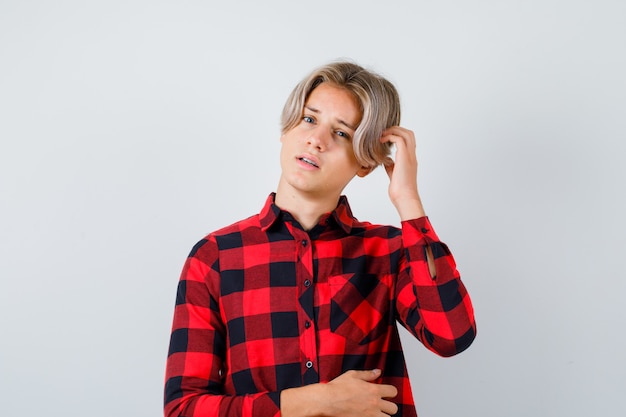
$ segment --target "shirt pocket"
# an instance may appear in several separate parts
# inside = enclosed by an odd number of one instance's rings
[[[388,332],[391,321],[391,276],[380,276],[369,274],[350,273],[328,277],[331,297],[330,304],[330,330],[360,345],[365,345],[377,339]]]

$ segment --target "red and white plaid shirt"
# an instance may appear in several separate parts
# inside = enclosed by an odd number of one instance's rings
[[[331,380],[348,370],[382,369],[378,382],[395,385],[399,395],[392,400],[399,406],[398,416],[415,416],[416,412],[396,322],[400,322],[429,349],[442,356],[451,356],[464,350],[473,342],[476,330],[471,301],[460,278],[450,251],[438,238],[426,217],[402,222],[402,229],[360,222],[353,217],[346,198],[342,197],[336,209],[323,217],[313,230],[305,231],[290,214],[276,207],[272,193],[259,214],[212,233],[195,245],[186,262],[179,283],[166,371],[165,416],[280,416],[280,390]],[[431,278],[425,254],[428,245],[434,254],[437,276]]]

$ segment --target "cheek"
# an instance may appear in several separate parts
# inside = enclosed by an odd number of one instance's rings
[[[347,145],[344,151],[346,160],[350,161],[350,164],[357,166],[359,165],[353,149],[352,144],[348,144],[350,145]]]
[[[355,175],[358,170],[360,169],[360,165],[357,162],[355,157],[354,159],[354,155],[350,153],[351,154],[347,154],[337,163],[341,163],[344,167],[343,172],[347,175]]]

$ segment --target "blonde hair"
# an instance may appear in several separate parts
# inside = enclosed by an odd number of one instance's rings
[[[393,84],[381,76],[365,69],[354,63],[342,61],[331,63],[316,69],[300,82],[291,93],[284,106],[281,119],[281,131],[285,133],[295,127],[301,120],[305,103],[311,93],[316,87],[325,82],[343,88],[352,93],[360,104],[362,115],[361,121],[355,132],[353,139],[353,147],[356,158],[361,166],[372,169],[384,162],[389,155],[391,144],[379,142],[383,130],[400,124],[400,102],[398,93]]]

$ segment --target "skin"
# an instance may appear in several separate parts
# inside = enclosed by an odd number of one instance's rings
[[[301,122],[281,137],[282,148],[280,157],[282,171],[274,201],[279,207],[290,212],[305,230],[309,230],[317,224],[321,216],[335,209],[346,185],[356,176],[365,177],[371,170],[360,166],[354,155],[351,139],[362,117],[357,100],[348,90],[322,82],[310,95],[305,105]],[[345,373],[327,383],[314,384],[281,391],[281,413],[283,417],[307,417],[318,416],[367,417],[391,415],[397,413],[397,405],[390,400],[398,394],[394,386],[374,382],[381,374],[380,370],[353,371]],[[412,131],[395,125],[384,131],[380,139],[381,143],[393,143],[396,147],[395,163],[389,158],[384,165],[390,180],[388,194],[402,221],[425,216],[417,185],[417,172],[416,141]],[[428,259],[431,275],[435,274],[434,263],[430,253]]]
[[[356,175],[364,176],[370,171],[359,166],[353,151],[351,139],[361,119],[361,113],[354,97],[346,90],[322,83],[311,93],[304,107],[301,122],[281,137],[282,147],[280,157],[282,171],[276,194],[275,203],[292,214],[305,229],[311,229],[323,214],[332,211],[336,206],[343,189]],[[303,161],[303,157],[314,164]]]

